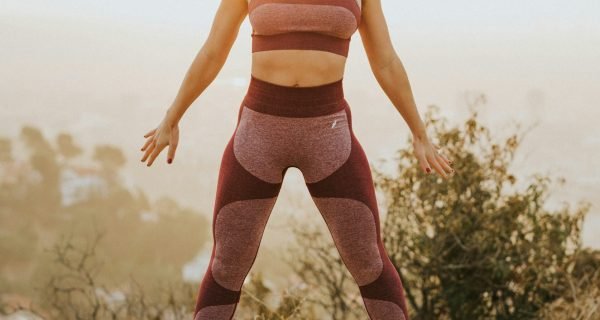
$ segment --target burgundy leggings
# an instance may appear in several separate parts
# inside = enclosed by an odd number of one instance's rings
[[[374,187],[368,160],[352,129],[351,112],[343,92],[342,80],[317,86],[305,87],[281,86],[251,76],[249,87],[239,109],[236,128],[224,150],[219,171],[213,217],[213,246],[211,258],[200,287],[195,310],[195,320],[209,320],[232,319],[241,294],[242,285],[255,260],[265,227],[280,190],[287,169],[292,166],[300,170],[314,202],[324,219],[342,259],[358,286],[370,319],[401,320],[408,319],[403,287],[398,273],[388,257],[380,236],[380,224]]]

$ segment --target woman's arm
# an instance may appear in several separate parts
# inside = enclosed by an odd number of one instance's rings
[[[387,25],[382,10],[380,0],[363,0],[362,20],[359,30],[364,47],[372,70],[377,81],[396,108],[401,114],[407,123],[413,135],[417,138],[422,139],[426,138],[425,128],[419,115],[414,100],[411,87],[405,70],[401,61],[392,45]]]
[[[214,18],[208,37],[187,71],[180,88],[174,100],[167,111],[166,118],[167,123],[172,127],[178,123],[187,109],[208,86],[214,79],[222,68],[237,37],[239,29],[247,14],[247,0],[222,0]]]
[[[151,166],[161,151],[168,146],[167,163],[172,163],[179,142],[179,130],[178,123],[187,109],[214,79],[224,64],[239,31],[239,27],[247,15],[247,0],[221,0],[209,34],[205,42],[193,61],[187,72],[179,90],[174,100],[159,125],[145,134],[146,141],[140,150],[145,153],[140,161],[144,162],[148,159],[147,166]]]
[[[430,173],[432,166],[442,177],[447,177],[446,172],[453,172],[449,162],[443,155],[437,153],[438,146],[432,144],[427,136],[426,129],[416,107],[410,83],[404,67],[391,42],[386,20],[384,16],[380,0],[363,0],[361,23],[359,29],[360,35],[372,70],[377,81],[395,107],[407,123],[413,135],[413,143],[416,155],[424,172]]]

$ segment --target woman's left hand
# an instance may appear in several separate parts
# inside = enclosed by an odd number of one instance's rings
[[[428,174],[432,172],[432,168],[445,179],[450,175],[454,173],[454,169],[451,167],[452,161],[449,160],[437,150],[441,149],[438,145],[431,143],[427,137],[420,139],[416,137],[413,137],[413,152],[417,158],[422,171]]]

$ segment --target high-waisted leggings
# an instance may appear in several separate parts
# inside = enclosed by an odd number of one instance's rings
[[[300,170],[313,200],[325,222],[343,262],[358,285],[369,318],[373,320],[407,320],[408,316],[403,287],[399,275],[386,252],[381,239],[379,215],[369,163],[362,147],[352,129],[351,110],[344,96],[342,80],[316,86],[302,87],[283,86],[256,78],[251,74],[248,90],[240,106],[235,130],[225,148],[220,165],[212,224],[213,238],[212,254],[198,293],[194,316],[195,320],[211,320],[232,319],[241,295],[242,285],[255,260],[266,225],[279,193],[287,168],[294,167]]]

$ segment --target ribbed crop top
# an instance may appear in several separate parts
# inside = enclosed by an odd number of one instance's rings
[[[252,27],[252,52],[289,49],[326,51],[348,57],[350,39],[360,25],[361,19],[361,0],[250,0],[248,7],[249,20]]]

